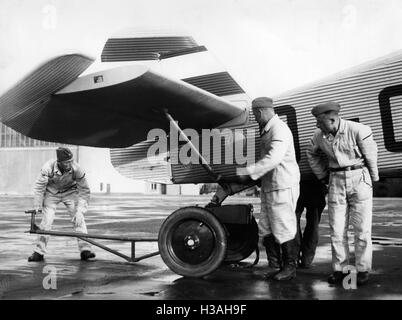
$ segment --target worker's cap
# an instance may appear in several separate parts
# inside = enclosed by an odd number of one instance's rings
[[[60,147],[56,150],[57,158],[58,162],[70,160],[73,158],[73,154],[70,149],[69,149],[65,147]]]
[[[340,110],[340,104],[336,102],[330,101],[331,102],[322,103],[312,108],[311,113],[316,117],[321,114],[330,111],[335,111],[339,112]]]
[[[273,102],[272,98],[266,97],[261,97],[254,99],[252,102],[252,108],[273,108]]]

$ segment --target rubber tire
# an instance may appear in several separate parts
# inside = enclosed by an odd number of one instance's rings
[[[254,217],[252,217],[250,224],[246,225],[238,225],[224,224],[227,231],[228,237],[228,241],[225,259],[224,258],[224,262],[231,263],[239,262],[247,258],[255,251],[258,244],[259,239],[258,230],[258,226]],[[241,236],[244,237],[242,243],[240,247],[232,248],[233,240],[231,240],[231,232],[234,232],[234,236],[236,236],[236,233],[240,233],[238,229],[241,229]]]
[[[226,230],[219,220],[211,213],[202,207],[184,207],[177,210],[167,217],[167,218],[163,223],[159,231],[158,240],[159,251],[162,259],[167,266],[174,272],[185,277],[198,278],[209,274],[216,270],[222,263],[226,255],[227,241]],[[188,221],[189,220],[197,220],[204,224],[209,228],[215,238],[213,250],[207,260],[197,265],[187,263],[178,258],[171,249],[171,238],[174,231],[182,222]]]

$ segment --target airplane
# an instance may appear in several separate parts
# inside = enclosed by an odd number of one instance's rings
[[[149,33],[116,34],[106,41],[98,64],[89,56],[77,53],[57,56],[44,62],[0,96],[0,121],[18,132],[35,139],[66,144],[110,148],[111,163],[121,174],[131,178],[161,183],[185,184],[196,183],[216,183],[220,186],[205,208],[197,205],[176,209],[162,224],[157,238],[161,257],[168,267],[178,274],[190,277],[201,277],[214,271],[224,262],[238,262],[250,256],[258,246],[258,228],[250,205],[221,205],[227,197],[254,186],[257,182],[244,185],[238,180],[237,170],[247,164],[233,161],[238,145],[244,148],[239,152],[249,160],[259,159],[259,135],[258,126],[250,109],[251,100],[242,88],[203,45],[199,45],[191,36],[180,33]],[[378,144],[379,156],[378,166],[381,178],[402,176],[402,50],[316,82],[274,97],[275,111],[289,126],[293,134],[296,153],[303,179],[309,179],[311,174],[304,151],[316,127],[310,108],[321,102],[335,100],[341,104],[341,117],[369,125]],[[210,144],[211,137],[201,135],[206,130],[218,130],[220,143]],[[190,154],[194,162],[181,161]],[[199,134],[200,140],[194,140],[194,132]],[[226,161],[214,162],[215,157]],[[156,130],[160,135],[149,135]]]

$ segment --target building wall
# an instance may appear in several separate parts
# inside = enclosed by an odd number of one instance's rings
[[[9,194],[28,195],[32,194],[33,186],[43,164],[50,159],[56,159],[55,151],[60,144],[37,140],[26,137],[0,123],[0,194]],[[174,195],[200,195],[200,184],[165,185],[126,178],[116,171],[110,160],[110,149],[70,146],[76,160],[82,165],[86,172],[88,182],[93,193],[148,193]],[[402,178],[385,178],[374,185],[374,197],[402,197]]]
[[[199,195],[200,193],[200,187],[199,185],[191,184],[163,184],[148,182],[146,182],[146,188],[145,192],[148,194],[155,194],[178,195]]]
[[[55,159],[56,155],[55,151],[57,147],[42,147],[38,148],[0,148],[0,194],[32,194],[33,186],[43,164],[50,159]],[[71,148],[71,149],[75,156],[78,148]]]
[[[78,148],[78,162],[82,165],[86,172],[88,182],[92,192],[101,193],[111,192],[112,193],[146,193],[146,182],[139,180],[135,180],[127,178],[118,173],[112,165],[110,161],[110,150],[105,148],[81,147]]]
[[[56,159],[56,155],[55,151],[61,144],[32,139],[25,136],[0,123],[0,194],[32,194],[34,183],[44,163],[50,159]],[[85,169],[91,192],[140,193],[145,193],[145,182],[126,178],[119,174],[111,165],[109,149],[72,146],[67,146],[72,150],[75,160]]]
[[[200,193],[200,187],[202,187],[198,184],[184,184],[182,185],[181,186],[181,194],[184,195],[199,195]]]
[[[166,194],[169,195],[199,195],[200,193],[200,189],[199,185],[191,184],[177,184],[175,185],[166,185]]]
[[[150,182],[146,182],[145,193],[148,194],[166,194],[167,189],[166,186],[167,185],[156,183]]]
[[[59,144],[29,138],[0,123],[0,193],[5,194],[31,194],[34,182],[39,174],[41,168],[45,162],[52,158],[56,158],[55,151]],[[76,155],[77,148],[72,146],[72,152]]]

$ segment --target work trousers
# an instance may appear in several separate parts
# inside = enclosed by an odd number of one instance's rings
[[[44,197],[43,206],[42,210],[43,216],[39,228],[42,230],[48,231],[52,229],[56,208],[61,201],[66,207],[71,219],[75,216],[78,197],[77,190],[73,189],[65,192],[54,194],[47,192]],[[50,236],[48,235],[38,235],[34,251],[42,255],[47,254],[47,246]],[[73,223],[74,231],[82,233],[87,233],[87,229],[86,224],[83,218],[80,224]],[[87,250],[91,250],[90,245],[86,242],[77,238],[78,246],[80,252]]]
[[[292,187],[268,192],[261,191],[261,216],[259,222],[259,235],[263,238],[271,234],[276,238],[277,242],[281,244],[295,238],[297,229],[297,224],[295,212],[296,205],[299,194],[299,185],[297,185]]]
[[[358,272],[370,271],[372,266],[372,243],[371,238],[372,216],[372,202],[373,194],[371,178],[367,168],[364,168],[355,170],[332,172],[330,176],[328,199],[328,211],[331,236],[332,258],[332,266],[334,271],[343,271],[344,266],[349,265],[349,256],[348,229],[350,223],[353,227],[354,231],[355,265]]]
[[[299,246],[300,255],[312,260],[314,256],[319,239],[319,225],[322,212],[326,205],[326,193],[325,186],[318,181],[304,181],[300,183],[300,195],[297,203],[296,210],[297,224],[298,228],[297,233],[297,242]],[[306,226],[302,232],[300,220],[305,209]]]

